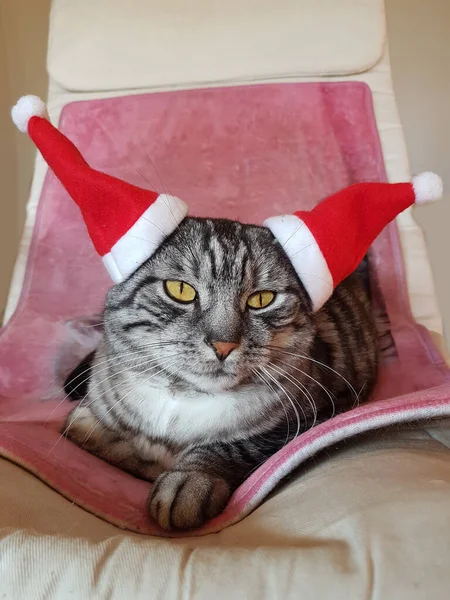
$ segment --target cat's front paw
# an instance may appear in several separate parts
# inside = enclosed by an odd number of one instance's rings
[[[148,506],[149,512],[153,519],[165,530],[178,529],[186,530],[199,527],[223,510],[231,494],[230,487],[224,479],[212,476],[204,472],[196,471],[173,470],[161,474],[156,481],[148,499]]]

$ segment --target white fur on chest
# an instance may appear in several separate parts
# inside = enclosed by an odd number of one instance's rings
[[[273,395],[266,388],[255,385],[245,386],[237,391],[227,391],[211,394],[200,392],[182,392],[164,386],[156,387],[144,381],[137,383],[135,374],[127,374],[123,381],[123,390],[133,389],[134,393],[129,395],[126,400],[134,414],[138,414],[140,421],[140,428],[150,437],[165,439],[182,446],[200,442],[225,441],[234,437],[237,432],[245,431],[246,435],[258,432],[261,428],[261,413],[273,400]]]

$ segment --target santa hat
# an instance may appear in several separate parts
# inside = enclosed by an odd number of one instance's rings
[[[164,239],[174,231],[187,214],[187,205],[176,197],[140,188],[98,171],[90,167],[70,140],[49,123],[45,104],[37,96],[23,96],[11,110],[13,120],[20,131],[28,133],[48,164],[74,201],[78,204],[95,248],[102,258],[107,270],[115,283],[123,281],[150,257],[161,244]]]
[[[385,226],[404,210],[414,204],[420,204],[439,199],[443,192],[442,180],[436,174],[427,172],[414,177],[410,183],[361,183],[353,185],[325,199],[310,211],[300,211],[293,214],[269,218],[264,224],[269,228],[282,246],[309,295],[314,310],[319,310],[331,295],[335,287],[356,269],[372,243]]]

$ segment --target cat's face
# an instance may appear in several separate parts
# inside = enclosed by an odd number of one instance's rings
[[[196,390],[215,392],[233,388],[244,383],[257,380],[260,368],[271,363],[278,354],[277,349],[307,352],[313,336],[311,310],[307,296],[284,253],[267,229],[223,220],[206,220],[187,218],[151,259],[125,282],[112,288],[108,295],[105,312],[105,336],[113,351],[136,358],[136,368],[148,371],[149,378],[162,373],[181,385],[186,385]]]

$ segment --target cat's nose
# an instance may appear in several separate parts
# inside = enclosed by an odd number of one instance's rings
[[[234,342],[215,341],[213,342],[207,342],[214,350],[218,359],[222,361],[226,359],[233,350],[239,346],[239,344]]]

